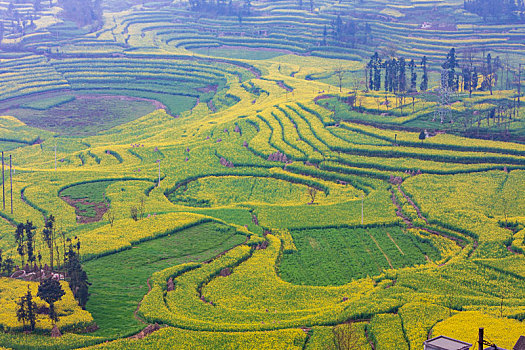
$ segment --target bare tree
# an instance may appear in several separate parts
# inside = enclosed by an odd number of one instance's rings
[[[339,92],[342,92],[342,81],[346,72],[342,64],[339,64],[336,68],[334,72],[334,73],[337,77],[339,82]]]
[[[134,221],[138,221],[139,219],[138,208],[134,206],[130,207],[130,216]]]
[[[344,323],[346,324],[341,324],[334,327],[333,326],[334,342],[337,350],[352,350],[358,347],[359,340],[351,323]]]
[[[315,200],[317,193],[318,192],[316,188],[310,187],[309,186],[308,191],[309,195],[311,199],[311,202],[310,200],[309,204],[313,204]]]
[[[140,219],[143,219],[145,216],[145,198],[143,197],[142,196],[139,202],[139,208],[138,206],[139,215]]]
[[[115,218],[114,210],[110,207],[109,207],[105,214],[106,218],[110,224],[110,225],[112,228]]]

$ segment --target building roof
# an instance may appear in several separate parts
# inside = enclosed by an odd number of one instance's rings
[[[470,348],[472,344],[444,336],[439,336],[434,338],[433,338],[424,342],[425,345],[430,345],[435,348],[445,350],[466,350]]]
[[[503,348],[502,348],[498,346],[491,346],[484,349],[485,350],[508,350]]]
[[[514,347],[513,346],[513,350],[525,350],[525,336],[521,336],[518,340]]]

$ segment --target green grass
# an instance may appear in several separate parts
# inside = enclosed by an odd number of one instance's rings
[[[260,60],[264,60],[269,59],[286,54],[282,52],[269,50],[259,50],[240,47],[225,48],[221,47],[212,47],[208,48],[197,48],[190,50],[198,54],[219,57],[239,59]]]
[[[94,202],[98,203],[106,201],[105,192],[108,186],[115,181],[98,181],[94,182],[85,183],[69,187],[61,191],[59,194],[62,197],[70,197],[73,199],[81,199],[86,198],[90,202]]]
[[[396,268],[426,263],[425,254],[434,259],[439,257],[437,251],[429,245],[418,242],[415,237],[405,232],[399,227],[393,227],[386,227],[362,229],[339,228],[327,229],[315,229],[296,231],[291,232],[298,251],[290,254],[285,254],[279,268],[282,278],[295,284],[322,285],[341,285],[362,277],[378,275],[385,269],[391,269],[389,262]]]
[[[92,284],[90,288],[91,296],[86,309],[91,312],[100,329],[92,335],[108,337],[123,336],[137,332],[145,326],[134,318],[133,313],[141,299],[149,291],[146,282],[153,272],[186,262],[201,262],[209,259],[245,240],[245,236],[237,234],[234,229],[217,223],[205,223],[163,238],[157,239],[139,244],[128,250],[86,262],[84,267]]]
[[[20,105],[21,108],[26,108],[36,110],[46,110],[72,101],[77,98],[73,95],[57,95],[59,96],[54,96],[33,101]]]
[[[242,226],[247,226],[249,231],[255,233],[262,234],[262,230],[260,226],[255,225],[252,220],[252,216],[248,209],[242,208],[211,208],[209,209],[187,210],[191,212],[210,216],[224,221],[230,224],[234,224]]]

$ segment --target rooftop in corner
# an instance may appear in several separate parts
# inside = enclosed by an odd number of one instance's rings
[[[521,336],[518,340],[516,344],[514,345],[513,350],[525,350],[525,336]]]
[[[427,350],[469,350],[472,344],[451,338],[444,336],[439,336],[428,340],[424,342],[424,349]]]

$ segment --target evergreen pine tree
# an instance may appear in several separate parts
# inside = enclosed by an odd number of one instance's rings
[[[36,257],[34,251],[34,244],[35,234],[33,230],[37,229],[36,228],[32,223],[31,221],[26,221],[26,223],[24,227],[26,234],[26,244],[28,261],[31,267],[36,260]]]
[[[88,290],[91,283],[88,282],[88,277],[85,271],[84,271],[80,262],[78,253],[80,248],[80,243],[78,240],[77,243],[74,245],[70,243],[68,252],[66,254],[67,260],[66,265],[69,284],[75,298],[78,302],[81,307],[84,309],[89,298],[89,294]],[[75,248],[77,248],[77,252],[75,252]]]
[[[454,80],[456,77],[455,68],[458,67],[458,63],[455,48],[451,48],[451,49],[447,55],[445,62],[442,64],[442,68],[447,70],[448,72],[448,79],[447,83],[449,88],[455,91],[457,91],[457,85],[455,81]]]
[[[20,223],[19,223],[16,228],[14,237],[17,245],[17,251],[21,258],[21,264],[23,267],[25,259],[24,258],[26,250],[25,249],[25,229],[24,224]]]
[[[422,81],[420,85],[420,90],[422,91],[426,91],[428,88],[428,83],[427,64],[427,57],[425,56],[424,55],[420,64],[423,70]]]
[[[21,321],[25,327],[26,322],[28,322],[30,326],[30,330],[34,331],[36,323],[36,314],[37,306],[35,302],[33,302],[32,295],[28,284],[28,289],[26,294],[20,298],[17,302],[18,307],[16,312],[18,321]]]
[[[398,64],[399,68],[398,73],[399,78],[398,79],[399,87],[398,91],[402,93],[402,92],[406,92],[407,88],[406,83],[406,63],[404,58],[400,58]]]

